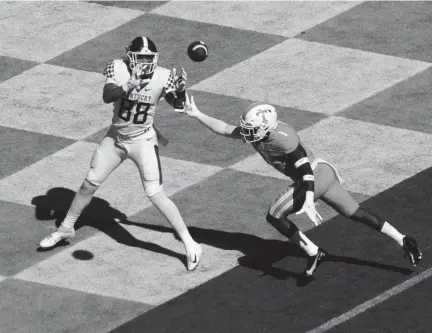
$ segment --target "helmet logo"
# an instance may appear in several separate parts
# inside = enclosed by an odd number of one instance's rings
[[[268,119],[266,117],[267,112],[268,114],[268,110],[261,110],[256,113],[258,115],[256,116],[261,116],[262,120],[262,121],[264,124],[268,124]]]

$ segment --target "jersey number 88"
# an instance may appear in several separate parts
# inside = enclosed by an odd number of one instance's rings
[[[150,103],[142,103],[140,102],[136,104],[136,110],[135,114],[133,118],[133,123],[136,124],[143,124],[146,122],[147,118],[147,113],[151,105]],[[119,110],[119,118],[127,122],[129,121],[132,115],[132,108],[134,107],[135,103],[125,99],[122,99],[122,101]]]

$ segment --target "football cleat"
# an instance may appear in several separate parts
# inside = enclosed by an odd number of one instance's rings
[[[312,276],[317,267],[318,267],[323,260],[324,258],[327,254],[328,253],[321,249],[318,249],[318,251],[316,255],[314,256],[309,256],[307,263],[307,266],[304,273],[305,273],[306,276]]]
[[[65,239],[75,236],[75,232],[74,228],[66,228],[62,226],[60,226],[56,231],[52,233],[41,241],[40,243],[40,247],[43,248],[50,248],[54,246],[62,240]]]
[[[416,266],[420,261],[422,257],[422,253],[420,251],[418,247],[417,241],[414,238],[410,237],[404,237],[403,240],[403,248],[405,252],[405,256],[407,256],[408,255],[413,266]]]
[[[187,267],[188,271],[192,271],[196,269],[196,268],[200,262],[202,253],[202,246],[199,244],[197,242],[195,248],[193,252],[187,253]]]

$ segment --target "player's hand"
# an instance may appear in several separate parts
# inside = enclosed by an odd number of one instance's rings
[[[186,96],[184,108],[184,113],[185,113],[191,117],[197,117],[200,112],[196,106],[192,95],[189,100],[189,95],[186,92]]]
[[[172,73],[173,71],[175,90],[178,91],[184,91],[186,86],[187,78],[187,74],[183,67],[182,66],[182,71],[179,77],[176,73],[176,68],[173,68]]]
[[[142,69],[140,65],[138,63],[132,70],[131,76],[127,82],[123,85],[123,91],[124,89],[127,93],[128,92],[137,86],[141,85],[141,81],[140,77]]]
[[[315,225],[319,225],[322,221],[323,220],[319,213],[317,212],[314,201],[313,200],[306,199],[301,210],[296,213],[298,215],[304,213],[306,213],[310,219]]]

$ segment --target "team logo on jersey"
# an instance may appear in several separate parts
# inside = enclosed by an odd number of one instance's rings
[[[129,94],[128,98],[131,100],[136,100],[140,102],[151,102],[151,96],[143,95],[142,95],[138,93],[133,92]]]

